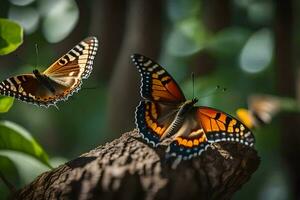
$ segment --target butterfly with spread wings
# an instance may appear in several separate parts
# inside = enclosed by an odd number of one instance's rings
[[[211,144],[217,142],[226,141],[237,142],[249,146],[253,146],[255,141],[254,136],[250,130],[241,122],[233,117],[223,112],[213,108],[199,106],[193,106],[197,103],[198,99],[186,100],[185,96],[178,85],[168,72],[161,66],[152,60],[142,55],[134,54],[131,59],[138,69],[142,78],[141,83],[141,95],[144,99],[137,106],[135,114],[136,126],[145,141],[155,147],[166,140],[170,141],[167,151],[167,155],[186,160],[199,155]]]
[[[92,70],[93,61],[98,47],[98,41],[96,37],[88,37],[82,41],[55,62],[42,73],[35,69],[32,74],[23,74],[8,78],[0,83],[0,95],[11,96],[25,102],[36,104],[36,105],[49,107],[51,105],[55,106],[58,101],[65,100],[75,92],[77,92],[80,88],[82,83],[82,79],[87,79],[89,76]]]

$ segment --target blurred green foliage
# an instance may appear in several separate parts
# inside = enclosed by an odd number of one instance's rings
[[[34,179],[38,175],[42,172],[50,168],[47,154],[42,148],[27,131],[15,123],[7,121],[0,121],[0,171],[6,178],[22,184],[28,183]],[[14,22],[4,19],[0,19],[0,41],[5,41],[0,44],[0,55],[8,54],[15,50],[23,42],[23,30],[21,26]],[[0,113],[7,113],[13,104],[14,99],[10,97],[0,97]],[[8,192],[1,181],[0,186],[0,194],[7,194]],[[15,177],[19,176],[19,180]],[[8,196],[7,195],[1,196],[0,197]]]
[[[12,107],[14,100],[14,98],[5,96],[1,96],[3,97],[0,97],[0,113],[4,113],[8,112],[11,107]]]
[[[12,52],[13,51],[21,45],[23,41],[23,30],[20,25],[12,21],[4,19],[0,19],[0,55],[4,55]]]
[[[1,150],[6,150],[22,152],[22,153],[27,154],[39,160],[46,165],[50,167],[47,154],[45,152],[42,148],[27,131],[23,129],[23,128],[12,122],[7,121],[4,121],[0,122],[0,152],[1,154]]]

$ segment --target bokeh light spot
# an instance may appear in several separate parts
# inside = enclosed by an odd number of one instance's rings
[[[263,29],[259,31],[258,31],[251,36],[249,38],[241,52],[239,62],[240,66],[245,72],[252,73],[257,73],[262,71],[269,66],[270,63],[272,59],[274,45],[273,42],[273,36],[271,32],[267,29]]]
[[[8,18],[19,23],[22,25],[26,34],[30,34],[34,32],[38,27],[39,19],[40,17],[38,12],[36,9],[29,7],[21,7],[11,6],[10,10],[9,8]]]

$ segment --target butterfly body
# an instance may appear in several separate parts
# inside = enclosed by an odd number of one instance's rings
[[[76,92],[81,88],[82,80],[88,78],[92,70],[93,61],[98,47],[98,41],[96,37],[88,37],[82,41],[55,62],[43,72],[39,72],[38,70],[34,70],[32,74],[24,74],[8,78],[0,83],[0,94],[8,96],[11,96],[23,101],[41,106],[49,107],[50,105],[54,105],[59,101],[65,100],[75,92]]]
[[[168,128],[161,137],[160,139],[161,141],[167,137],[172,136],[175,134],[182,125],[186,116],[190,111],[193,108],[194,104],[198,102],[198,99],[194,98],[195,99],[185,101],[179,108],[178,111],[175,116],[173,121],[171,123]]]
[[[54,94],[55,94],[55,89],[51,83],[51,80],[46,75],[42,75],[38,70],[33,70],[33,74],[34,74],[36,78],[40,83],[42,85],[47,89]]]
[[[142,55],[134,54],[131,58],[142,76],[141,95],[144,98],[136,108],[136,126],[145,141],[155,147],[160,144],[168,144],[167,156],[175,156],[180,159],[189,159],[202,153],[212,143],[225,141],[236,142],[249,146],[253,146],[255,141],[253,134],[243,123],[231,116],[223,112],[213,108],[200,106],[195,106],[199,99],[186,100],[185,96],[178,85],[165,69],[150,59]]]

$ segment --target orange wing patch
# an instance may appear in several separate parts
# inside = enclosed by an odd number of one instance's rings
[[[211,109],[201,108],[202,109],[198,109],[196,116],[199,120],[205,132],[220,131],[226,131],[227,124],[226,120],[228,120],[228,118],[225,114]]]
[[[200,144],[204,142],[207,142],[207,139],[205,134],[202,129],[198,129],[198,130],[192,132],[189,136],[194,136],[195,137],[187,138],[180,136],[175,138],[174,140],[177,141],[180,146],[182,146],[181,145],[185,147],[192,148],[199,145]]]
[[[176,83],[168,76],[165,77],[160,80],[158,75],[154,76],[152,76],[152,98],[157,101],[164,101],[174,99],[181,99],[182,97],[181,91],[178,90]],[[153,78],[156,77],[158,78]]]
[[[236,119],[220,111],[211,108],[205,107],[198,108],[196,113],[196,117],[203,128],[209,142],[229,141],[242,143],[246,145],[252,146],[255,141],[254,137],[252,133],[246,126]]]
[[[148,127],[149,128],[155,133],[160,136],[163,134],[166,129],[166,127],[164,127],[156,122],[158,117],[158,111],[154,103],[148,103],[146,106],[145,116],[145,120]]]
[[[175,117],[175,113],[170,115],[170,113],[174,108],[157,103],[148,101],[141,101],[139,105],[137,106],[135,114],[135,122],[138,129],[144,140],[148,141],[146,142],[154,146],[156,146],[161,142],[160,140],[162,136],[165,132],[174,118]]]
[[[246,109],[241,108],[236,111],[237,118],[238,117],[247,127],[252,128],[253,128],[257,125],[255,125],[255,120],[253,116],[250,111]]]

